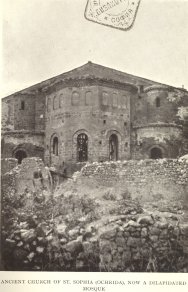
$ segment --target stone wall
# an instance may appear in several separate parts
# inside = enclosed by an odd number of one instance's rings
[[[19,150],[23,150],[26,154],[27,157],[40,157],[42,160],[44,157],[44,133],[42,132],[19,131],[18,131],[8,131],[7,133],[3,135],[3,140],[1,152],[3,158],[14,157],[15,157],[16,152]]]
[[[138,198],[146,200],[152,200],[155,196],[162,195],[165,199],[180,198],[187,198],[188,192],[188,162],[185,160],[162,159],[158,160],[143,160],[137,161],[133,160],[120,162],[111,162],[87,164],[81,171],[81,176],[93,177],[100,185],[113,186],[117,189],[117,194],[119,190],[127,190],[133,198]]]
[[[132,149],[132,159],[151,159],[151,149],[157,147],[161,152],[163,158],[176,158],[184,154],[183,143],[182,144],[183,138],[183,132],[182,127],[174,124],[160,124],[152,124],[145,126],[141,126],[135,127],[133,133],[132,138],[134,142]]]
[[[160,221],[160,219],[156,220],[151,216],[143,216],[145,215],[139,217],[136,222],[132,220],[126,223],[119,221],[119,225],[117,224],[107,227],[110,228],[100,235],[99,245],[100,261],[100,269],[103,271],[125,271],[130,272],[133,267],[135,267],[135,271],[139,272],[140,271],[152,272],[161,271],[166,272],[172,270],[177,271],[177,265],[183,265],[183,261],[178,263],[177,258],[185,253],[187,258],[188,251],[188,225],[184,224],[176,226],[164,220]],[[184,263],[184,268],[186,267],[186,263]]]
[[[130,155],[130,96],[134,94],[131,91],[131,86],[123,88],[114,88],[114,84],[108,84],[105,86],[90,85],[84,80],[85,84],[75,84],[68,87],[62,88],[51,93],[46,93],[47,99],[46,122],[46,146],[45,159],[48,164],[60,166],[64,163],[77,163],[77,136],[82,133],[86,134],[88,137],[88,161],[104,161],[109,160],[109,137],[113,134],[117,135],[118,139],[118,153],[119,159],[129,159]],[[53,155],[52,146],[53,137],[58,137],[59,147],[59,151],[58,156]]]
[[[72,229],[67,227],[65,222],[56,225],[52,220],[44,221],[39,223],[37,216],[32,217],[23,213],[20,220],[9,233],[7,232],[3,242],[4,265],[6,270],[40,270],[65,271],[116,272],[188,272],[187,264],[188,260],[188,225],[184,223],[177,224],[177,221],[171,222],[163,217],[158,216],[157,219],[150,215],[143,214],[131,217],[135,220],[130,220],[128,215],[120,216],[110,223],[109,222],[101,229],[97,229],[93,227],[85,227],[81,221]]]

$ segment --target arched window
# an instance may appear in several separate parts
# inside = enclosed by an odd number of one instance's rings
[[[58,156],[58,138],[56,137],[53,138],[52,147],[52,151],[54,155]]]
[[[75,92],[72,93],[72,105],[78,105],[79,103],[80,97],[79,93],[75,91]]]
[[[158,96],[156,99],[156,107],[160,107],[160,98]]]
[[[118,159],[118,137],[114,134],[112,134],[109,139],[109,159],[112,161],[117,161]]]
[[[18,164],[21,164],[22,160],[27,157],[27,155],[25,151],[23,150],[17,150],[15,153],[15,157],[18,161]]]
[[[102,104],[104,105],[108,105],[108,93],[107,92],[103,92],[102,95]]]
[[[51,108],[51,101],[50,96],[47,100],[47,111],[50,112]]]
[[[117,93],[113,93],[113,107],[117,107],[118,105],[118,97]]]
[[[157,147],[155,147],[151,149],[150,154],[150,158],[153,159],[161,159],[163,157],[161,149]]]
[[[88,136],[84,133],[82,133],[78,135],[77,140],[77,158],[78,162],[83,162],[88,160]]]
[[[56,95],[55,95],[53,99],[53,108],[55,111],[58,107],[58,99]]]
[[[63,106],[64,98],[63,94],[60,94],[59,97],[59,107],[62,108]]]
[[[88,105],[92,105],[92,92],[91,91],[87,91],[85,95],[85,104]]]
[[[127,99],[126,95],[123,95],[121,98],[121,104],[122,108],[126,109],[127,105]]]

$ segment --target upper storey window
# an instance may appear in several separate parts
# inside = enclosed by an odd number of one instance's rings
[[[161,103],[160,98],[158,96],[156,99],[156,107],[160,107]]]
[[[53,99],[53,108],[55,111],[58,107],[58,97],[55,95]]]
[[[142,94],[144,90],[144,86],[143,85],[139,85],[138,92],[138,93]]]
[[[78,92],[77,93],[76,91],[72,93],[72,105],[79,105],[80,100],[80,96]]]
[[[51,100],[50,96],[47,100],[47,111],[50,112],[51,108]]]
[[[126,95],[123,95],[121,99],[121,104],[122,108],[126,109],[127,105],[127,99]]]
[[[20,109],[23,110],[25,109],[25,101],[21,101]]]
[[[117,93],[113,93],[113,107],[117,107],[118,105],[118,97]]]
[[[85,95],[85,104],[88,105],[92,105],[92,92],[91,91],[87,91]]]
[[[59,97],[59,107],[62,108],[63,106],[64,101],[64,97],[63,94],[60,94]]]
[[[108,93],[107,92],[103,92],[102,95],[102,104],[104,105],[108,105]]]

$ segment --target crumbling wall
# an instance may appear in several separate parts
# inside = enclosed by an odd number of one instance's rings
[[[129,216],[120,216],[111,223],[108,222],[101,230],[93,227],[89,228],[80,220],[75,228],[68,228],[65,222],[60,223],[56,225],[52,220],[40,222],[37,216],[30,216],[25,214],[21,220],[14,227],[4,238],[4,247],[5,269],[10,270],[38,270],[69,271],[77,271],[132,272],[188,272],[187,268],[188,258],[188,224],[177,224],[177,220],[171,223],[165,219],[158,216],[157,219],[150,215],[142,214],[138,216],[133,216],[131,221]]]
[[[141,199],[148,200],[153,200],[153,196],[154,197],[160,194],[167,199],[178,198],[182,198],[187,197],[188,191],[188,165],[186,160],[168,159],[162,159],[158,160],[142,160],[138,161],[134,160],[119,162],[111,162],[87,164],[81,171],[81,177],[91,177],[95,179],[99,184],[107,186],[113,186],[118,190],[120,189],[124,190],[128,190],[133,199],[137,197]]]
[[[132,220],[126,223],[120,222],[109,227],[109,229],[100,235],[99,245],[100,257],[100,269],[103,271],[125,271],[129,272],[134,271],[141,271],[152,272],[161,271],[165,272],[172,271],[187,271],[183,269],[188,265],[183,260],[178,263],[177,259],[186,255],[186,261],[188,260],[188,224],[183,224],[178,226],[170,224],[166,221],[161,219],[156,220],[153,216],[143,216],[145,215],[139,217],[136,222]]]
[[[30,192],[28,191],[34,192],[46,189],[47,190],[49,190],[51,186],[50,185],[50,175],[48,169],[44,167],[44,165],[41,159],[33,157],[34,158],[27,158],[23,159],[22,164],[18,165],[14,168],[2,176],[2,192],[4,193],[21,194],[25,192]]]

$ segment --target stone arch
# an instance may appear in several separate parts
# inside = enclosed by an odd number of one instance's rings
[[[91,156],[90,149],[91,141],[91,137],[89,133],[85,129],[81,129],[74,133],[73,138],[73,160],[75,160],[77,162],[85,162],[90,160]]]
[[[152,159],[161,159],[165,157],[165,149],[159,145],[152,145],[149,149],[149,158]]]

